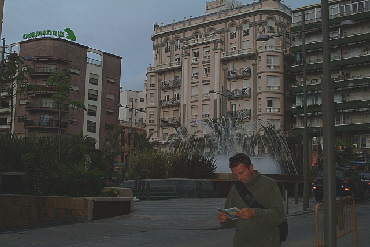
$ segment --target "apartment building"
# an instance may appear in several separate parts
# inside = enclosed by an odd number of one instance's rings
[[[105,139],[107,129],[111,129],[118,124],[118,107],[120,94],[121,57],[91,48],[66,39],[49,37],[31,39],[10,45],[11,52],[17,52],[20,56],[28,58],[23,66],[30,66],[33,71],[28,80],[27,95],[18,95],[16,100],[17,104],[15,111],[13,123],[9,122],[10,116],[8,112],[0,118],[6,118],[6,124],[13,124],[13,132],[19,136],[38,135],[55,135],[59,132],[64,136],[76,133],[81,133],[96,140],[96,148],[101,148]],[[84,103],[86,110],[79,108],[75,109],[67,104],[62,107],[61,111],[58,110],[56,102],[52,99],[52,95],[58,93],[60,88],[54,85],[47,85],[48,78],[56,71],[62,72],[69,80],[70,85],[69,94],[69,100],[77,100]],[[2,92],[2,104],[9,99]]]
[[[286,71],[289,71],[291,59],[290,55],[291,37],[289,33],[291,22],[291,9],[286,6],[278,0],[260,0],[244,5],[236,1],[219,0],[206,3],[206,11],[205,15],[163,25],[154,24],[154,32],[152,36],[154,56],[153,63],[147,68],[146,101],[147,131],[159,139],[165,141],[180,125],[189,123],[193,120],[227,117],[242,119],[246,122],[262,119],[267,119],[279,129],[284,128],[285,97]]]
[[[366,161],[366,154],[370,147],[370,73],[369,69],[370,55],[370,0],[349,0],[341,1],[329,1],[330,46],[331,58],[331,76],[333,85],[335,106],[335,134],[337,138],[342,138],[348,134],[354,143],[354,151],[363,153],[363,160]],[[292,68],[292,72],[295,76],[295,81],[292,86],[293,102],[292,112],[294,119],[293,132],[301,132],[304,126],[303,91],[305,86],[307,93],[307,121],[311,162],[313,165],[317,164],[317,158],[322,144],[322,105],[321,84],[323,76],[323,44],[321,14],[321,4],[314,4],[295,9],[293,13],[292,34],[294,38],[291,51],[295,54],[295,62]]]
[[[120,93],[119,118],[121,124],[127,126],[142,128],[146,128],[146,120],[145,109],[146,105],[145,96],[145,92],[141,91],[123,90],[121,89]]]

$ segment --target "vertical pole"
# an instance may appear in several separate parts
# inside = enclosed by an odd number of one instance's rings
[[[335,189],[336,184],[335,175],[335,145],[334,140],[335,136],[334,127],[334,105],[333,88],[331,79],[330,56],[330,44],[329,35],[330,31],[329,26],[329,13],[328,0],[321,0],[322,25],[323,47],[323,65],[322,96],[323,133],[324,153],[324,163],[323,167],[324,175],[324,204],[325,202],[324,211],[324,240],[325,246],[333,247],[337,246],[336,239],[335,204],[336,204],[335,197],[336,190]]]
[[[307,117],[307,101],[306,70],[306,57],[305,28],[305,11],[302,11],[302,48],[303,70],[302,74],[303,80],[303,103],[304,116],[303,123],[303,177],[304,181],[303,200],[303,209],[305,212],[309,206],[310,187],[309,180],[309,173],[308,150],[308,140]]]

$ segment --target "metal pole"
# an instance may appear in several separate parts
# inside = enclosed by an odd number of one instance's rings
[[[323,168],[324,174],[324,204],[325,202],[324,211],[324,240],[325,246],[335,247],[337,246],[336,239],[335,204],[335,188],[336,184],[335,175],[335,144],[334,140],[335,136],[334,127],[334,105],[333,88],[331,79],[330,56],[330,44],[329,35],[330,31],[329,26],[329,15],[328,0],[321,0],[323,47],[323,70],[322,91],[321,90],[322,98],[322,104],[323,136],[324,150],[323,148],[324,162]]]
[[[303,208],[304,212],[309,206],[310,187],[309,180],[309,172],[308,149],[308,140],[307,117],[307,101],[306,68],[306,52],[305,33],[306,29],[305,28],[305,11],[302,11],[302,48],[303,70],[303,106],[304,113],[303,126],[303,177],[304,181],[303,200]]]

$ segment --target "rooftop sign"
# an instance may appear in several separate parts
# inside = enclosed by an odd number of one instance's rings
[[[41,36],[51,36],[64,37],[73,41],[76,41],[76,36],[75,36],[73,31],[69,28],[65,28],[63,31],[49,30],[38,31],[29,33],[23,35],[23,39],[30,39],[35,38]]]

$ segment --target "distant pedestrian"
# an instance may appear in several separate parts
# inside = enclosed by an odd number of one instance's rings
[[[254,170],[254,166],[248,156],[242,153],[239,153],[229,159],[229,166],[234,174],[239,180],[231,189],[226,200],[225,209],[237,207],[240,211],[235,212],[235,217],[230,217],[227,213],[219,211],[218,216],[218,220],[223,228],[236,228],[233,240],[233,247],[276,247],[280,246],[279,233],[278,225],[283,221],[285,217],[284,206],[280,191],[275,181],[261,174],[256,170]],[[245,188],[249,191],[248,195],[243,194],[243,190],[245,194]],[[255,208],[253,203],[260,206]]]

